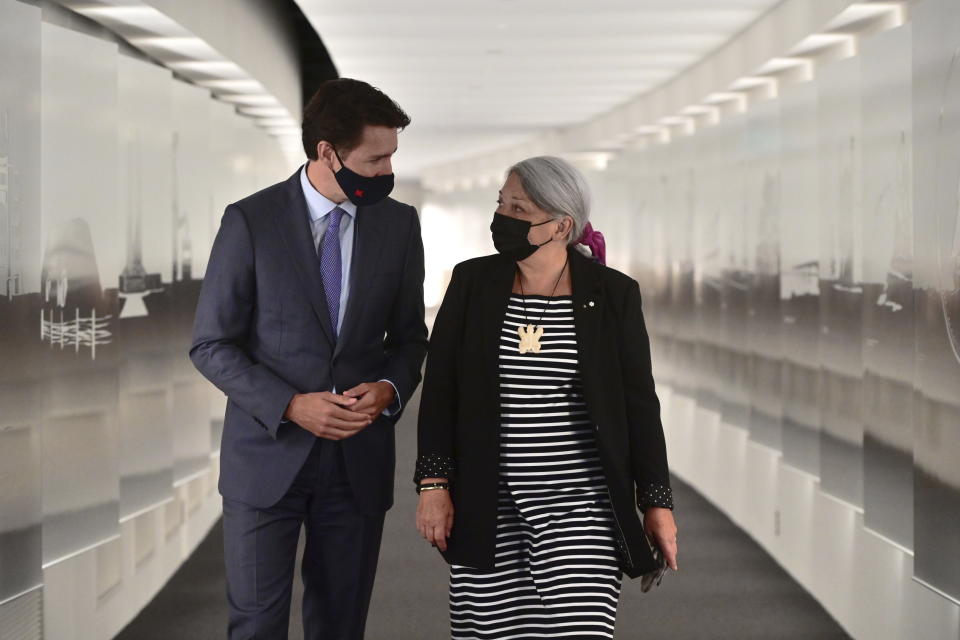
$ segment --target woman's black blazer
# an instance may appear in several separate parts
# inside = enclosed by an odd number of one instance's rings
[[[455,466],[450,485],[455,512],[454,523],[444,558],[450,563],[485,569],[494,568],[498,496],[499,423],[500,417],[498,367],[499,337],[515,274],[516,263],[498,254],[458,263],[437,316],[430,341],[420,407],[418,430],[418,470],[425,460],[451,460]],[[568,249],[581,380],[589,415],[596,431],[597,443],[617,524],[618,545],[623,571],[632,577],[653,569],[654,564],[636,507],[671,506],[666,448],[651,369],[649,342],[642,314],[639,286],[634,279]]]

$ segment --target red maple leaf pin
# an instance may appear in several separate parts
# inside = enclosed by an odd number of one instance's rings
[[[355,196],[359,197],[363,197],[364,195],[364,191],[360,189],[357,189],[355,192]]]

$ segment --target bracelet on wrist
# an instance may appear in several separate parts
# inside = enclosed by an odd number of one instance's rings
[[[445,486],[429,486],[421,488],[421,492],[423,491],[442,490],[446,490],[449,488]]]
[[[449,489],[449,482],[438,482],[436,483],[425,483],[417,486],[417,492],[418,494],[425,490]]]

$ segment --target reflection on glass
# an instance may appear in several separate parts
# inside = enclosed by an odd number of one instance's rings
[[[917,210],[917,226],[923,230],[923,237],[933,244],[916,253],[918,269],[923,268],[924,280],[918,283],[918,334],[920,395],[918,399],[918,432],[915,453],[915,575],[924,582],[960,601],[960,538],[956,534],[960,529],[960,419],[960,360],[957,356],[957,326],[960,315],[960,278],[957,274],[958,238],[960,222],[960,152],[960,42],[955,29],[948,34],[952,39],[944,57],[942,83],[937,87],[936,136],[929,147],[917,153],[933,153],[934,178],[932,206]],[[960,8],[949,4],[953,25],[960,25]]]
[[[143,265],[141,223],[142,210],[141,167],[139,137],[130,145],[128,169],[134,178],[127,183],[127,261],[119,280],[119,296],[123,302],[119,318],[139,317],[148,315],[148,309],[143,299],[152,293],[163,292],[160,273],[148,273]]]

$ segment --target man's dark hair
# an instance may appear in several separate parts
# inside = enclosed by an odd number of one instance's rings
[[[402,129],[408,126],[411,120],[398,104],[381,91],[365,82],[347,78],[341,78],[323,82],[304,109],[302,127],[302,140],[306,156],[312,160],[317,160],[317,146],[320,141],[327,141],[340,153],[349,152],[360,144],[365,125],[382,126]]]

